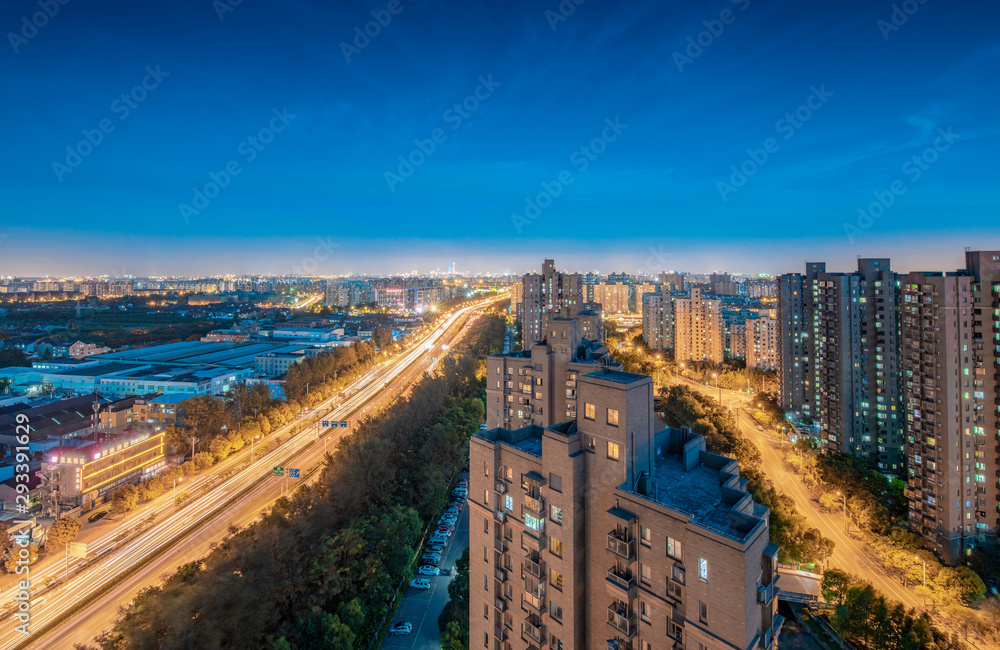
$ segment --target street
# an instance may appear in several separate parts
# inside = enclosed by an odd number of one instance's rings
[[[230,524],[245,525],[282,495],[283,479],[262,480],[275,465],[303,468],[303,477],[308,476],[306,468],[317,466],[323,458],[324,448],[335,449],[337,439],[351,430],[346,428],[327,431],[314,428],[290,438],[203,495],[192,499],[177,511],[172,504],[163,507],[168,512],[142,534],[53,590],[42,592],[46,600],[31,609],[32,638],[26,639],[13,629],[15,620],[10,619],[6,630],[0,633],[0,648],[24,647],[28,641],[35,647],[67,648],[66,642],[86,641],[113,621],[119,606],[128,602],[140,588],[159,584],[162,573],[172,571],[183,562],[205,556],[210,544],[221,540]],[[450,345],[463,333],[471,307],[458,312],[397,360],[371,370],[350,390],[352,394],[326,416],[340,420],[378,412],[419,379],[442,343]],[[97,598],[90,595],[114,582],[143,562],[150,562]],[[44,626],[69,612],[74,615],[57,623],[52,630],[41,630]],[[319,433],[329,441],[319,445]]]
[[[893,579],[884,575],[882,567],[866,553],[860,541],[845,533],[842,515],[822,512],[818,503],[811,496],[799,477],[788,469],[784,463],[782,447],[789,447],[789,443],[760,432],[744,417],[739,419],[740,432],[757,447],[762,457],[762,468],[778,491],[792,498],[799,513],[805,517],[810,524],[836,543],[829,565],[857,575],[870,582],[888,597],[901,602],[906,606],[920,608],[922,604],[918,598]],[[746,393],[723,389],[722,394],[723,403],[731,410],[739,403],[748,400]],[[684,384],[718,402],[719,389],[684,379]]]
[[[430,577],[431,586],[429,590],[421,591],[407,587],[392,623],[411,622],[414,628],[410,635],[401,636],[386,636],[380,648],[387,650],[434,650],[440,648],[438,619],[449,599],[448,585],[455,576]],[[439,567],[454,569],[457,561],[465,549],[469,547],[469,526],[468,503],[463,509],[454,533],[449,541]],[[468,472],[463,472],[461,477],[468,478]]]

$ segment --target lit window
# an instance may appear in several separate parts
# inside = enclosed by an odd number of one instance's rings
[[[595,404],[585,403],[585,418],[590,420],[594,420],[596,416],[596,409]]]
[[[607,424],[614,426],[618,426],[618,410],[609,408],[607,410]]]
[[[619,460],[619,445],[616,443],[608,441],[608,458],[615,460]]]
[[[708,572],[708,564],[707,559],[703,558],[699,558],[699,576],[700,580],[707,582]]]

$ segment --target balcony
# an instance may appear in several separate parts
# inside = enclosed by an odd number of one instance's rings
[[[609,533],[607,541],[607,549],[626,560],[630,560],[635,557],[635,540],[631,538],[627,531],[616,530]]]
[[[617,567],[613,567],[608,570],[608,581],[625,592],[625,599],[630,600],[634,597],[634,591],[637,583],[635,578],[630,570],[626,569],[621,569]]]
[[[773,599],[774,592],[773,585],[758,585],[757,590],[757,602],[765,606],[770,605]]]
[[[507,486],[505,482],[498,479],[495,484],[495,491],[500,494],[503,494],[507,492]]]
[[[502,553],[508,552],[508,546],[507,541],[501,538],[495,537],[494,544],[496,550]]]
[[[631,612],[626,604],[619,602],[609,606],[607,612],[607,621],[609,625],[630,640],[636,634],[635,616],[634,612]]]
[[[536,594],[529,591],[524,594],[522,598],[522,605],[541,616],[546,613],[545,607],[544,590],[541,586],[539,586]]]
[[[525,558],[524,565],[525,572],[540,580],[545,576],[545,567],[540,558],[530,556]]]
[[[547,637],[540,618],[536,617],[529,617],[524,624],[524,634],[529,639],[540,646],[545,644]]]
[[[508,603],[506,599],[501,598],[497,597],[495,600],[495,608],[501,612],[505,612],[507,609]]]
[[[544,501],[541,497],[537,498],[525,495],[523,504],[525,509],[539,517],[543,517],[545,513],[545,505]]]
[[[498,627],[494,627],[494,635],[497,640],[501,642],[505,642],[509,636],[507,632],[504,628]]]
[[[494,512],[494,517],[497,522],[504,525],[506,518],[506,514],[502,511],[498,510]]]
[[[495,568],[495,579],[501,582],[506,582],[508,578],[508,574],[506,570],[501,568]]]

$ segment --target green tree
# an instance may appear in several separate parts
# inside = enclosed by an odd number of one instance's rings
[[[195,467],[200,471],[204,470],[215,464],[216,458],[213,453],[205,452],[199,452],[195,455],[194,462]]]
[[[31,363],[23,352],[13,347],[4,347],[0,349],[0,368],[13,367],[31,367]]]
[[[24,548],[19,545],[14,545],[4,564],[4,567],[8,573],[16,573],[19,566],[24,566],[19,563],[22,556],[21,551]],[[36,562],[38,555],[38,546],[32,543],[27,546],[28,555],[27,564],[30,566]]]
[[[81,523],[78,518],[68,515],[64,515],[53,523],[48,529],[46,533],[46,547],[51,551],[62,551],[68,543],[72,542],[76,537],[81,527]]]
[[[463,626],[457,621],[450,621],[440,638],[440,643],[442,650],[468,650],[469,646],[469,629]]]
[[[129,484],[119,488],[112,493],[111,498],[111,510],[116,513],[121,514],[125,514],[132,511],[137,507],[139,499],[139,491],[136,485]]]
[[[843,603],[848,591],[856,582],[853,576],[846,572],[836,569],[830,569],[824,572],[821,584],[821,591],[825,600],[829,603],[839,605]]]
[[[379,327],[374,328],[371,341],[380,349],[384,349],[392,343],[392,333],[391,328],[379,326]]]

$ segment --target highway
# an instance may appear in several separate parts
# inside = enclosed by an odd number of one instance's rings
[[[273,466],[298,467],[305,478],[308,469],[319,465],[325,448],[334,449],[337,440],[354,428],[325,429],[314,426],[250,461],[248,453],[239,455],[219,477],[213,489],[193,497],[178,510],[170,500],[157,508],[156,523],[124,545],[105,554],[63,584],[34,598],[31,610],[32,637],[28,638],[15,630],[16,618],[6,618],[0,637],[0,648],[30,647],[65,648],[90,639],[113,622],[119,606],[125,604],[143,587],[159,584],[162,576],[188,561],[206,556],[210,544],[221,540],[230,525],[245,526],[282,494],[285,482],[293,489],[295,479],[270,478]],[[479,304],[460,309],[397,358],[376,367],[347,389],[345,399],[334,398],[305,416],[309,420],[351,420],[381,409],[413,385],[434,357],[442,355],[441,345],[450,345],[462,332]],[[149,563],[96,599],[91,595],[110,584],[140,563]],[[114,543],[123,526],[107,532],[94,547],[98,552]],[[50,622],[80,607],[76,612],[43,635],[39,634]],[[203,476],[184,488],[190,492],[199,482],[213,479]],[[32,582],[37,585],[46,572],[31,573]],[[63,571],[57,564],[50,571]],[[245,491],[234,503],[226,504]]]
[[[798,476],[787,468],[783,458],[785,452],[782,447],[790,448],[788,442],[759,431],[745,416],[738,419],[741,433],[759,449],[762,456],[762,468],[777,490],[793,499],[798,510],[814,528],[835,542],[835,549],[829,561],[830,565],[857,575],[870,582],[889,598],[902,602],[907,607],[922,608],[920,600],[896,581],[884,575],[881,565],[866,552],[860,542],[845,532],[843,514],[835,515],[822,511]],[[750,401],[746,393],[722,389],[722,399],[731,411],[739,408],[738,403]],[[719,396],[718,388],[683,379],[687,386],[718,402]]]

